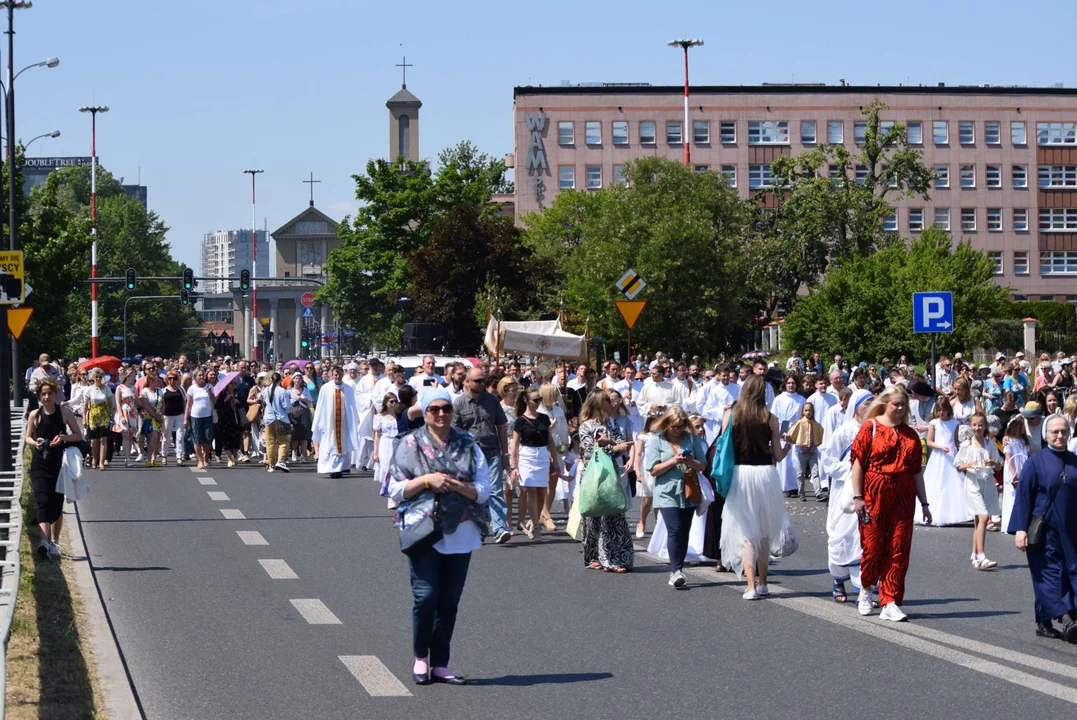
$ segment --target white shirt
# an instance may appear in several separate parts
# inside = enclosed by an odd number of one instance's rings
[[[636,405],[636,401],[639,394],[643,390],[644,383],[638,380],[628,381],[627,379],[619,381],[611,388],[619,393],[627,404],[630,414],[638,414],[638,409]]]
[[[652,382],[644,385],[636,400],[636,405],[641,415],[646,416],[650,413],[652,405],[682,405],[685,398],[684,387],[679,385],[675,385],[666,380],[659,383]]]
[[[417,394],[421,396],[422,391],[430,387],[440,387],[444,382],[444,378],[436,374],[426,375],[428,374],[420,374],[409,379],[408,384],[416,390]]]
[[[569,379],[566,385],[568,389],[576,390],[581,388],[586,385],[586,380],[578,375],[574,375],[573,377]]]
[[[817,391],[808,398],[807,402],[813,405],[815,412],[815,421],[822,425],[828,410],[838,403],[838,397],[827,392],[821,393]]]
[[[940,392],[947,394],[951,391],[952,384],[956,378],[956,372],[952,370],[948,372],[944,371],[940,365],[936,363],[935,370],[935,389]]]
[[[713,379],[703,385],[696,400],[697,411],[705,420],[705,432],[708,446],[712,443],[719,433],[726,408],[734,403],[739,395],[740,387],[732,383],[725,385]]]

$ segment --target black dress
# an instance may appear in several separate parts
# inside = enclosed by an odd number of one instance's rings
[[[61,409],[58,407],[51,415],[45,413],[43,409],[38,410],[38,418],[34,439],[44,439],[45,447],[39,450],[34,446],[30,468],[31,484],[37,507],[37,521],[51,524],[62,517],[64,499],[64,495],[55,491],[65,449],[63,444],[56,447],[49,447],[49,443],[57,436],[66,434],[66,426]]]
[[[239,450],[241,446],[242,432],[239,417],[239,411],[236,399],[231,390],[225,390],[217,399],[215,406],[217,413],[217,421],[214,429],[215,451],[219,457],[222,452],[233,452]]]

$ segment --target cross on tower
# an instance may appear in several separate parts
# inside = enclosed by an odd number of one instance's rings
[[[314,207],[313,186],[315,183],[319,183],[322,181],[313,179],[313,174],[311,171],[310,175],[310,179],[302,181],[305,184],[310,184],[310,207]]]
[[[402,63],[394,65],[402,68],[402,87],[406,89],[406,68],[414,65],[406,63],[406,56],[403,56]]]

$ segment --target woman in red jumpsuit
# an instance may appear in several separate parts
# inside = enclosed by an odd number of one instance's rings
[[[899,622],[908,618],[901,610],[911,548],[915,499],[920,498],[925,524],[930,524],[932,519],[926,496],[922,473],[922,450],[919,436],[907,423],[909,400],[907,393],[900,385],[894,385],[883,392],[871,407],[851,449],[852,465],[851,479],[854,498],[854,508],[860,518],[860,531],[863,554],[861,564],[862,587],[857,604],[862,616],[872,612],[871,587],[878,583],[882,619]]]

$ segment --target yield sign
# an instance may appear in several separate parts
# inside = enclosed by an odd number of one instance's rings
[[[8,328],[15,340],[19,339],[33,312],[33,308],[9,308],[7,312],[7,320]]]
[[[646,305],[646,301],[627,301],[616,301],[615,303],[618,311],[625,322],[629,330],[633,329],[641,313]]]

